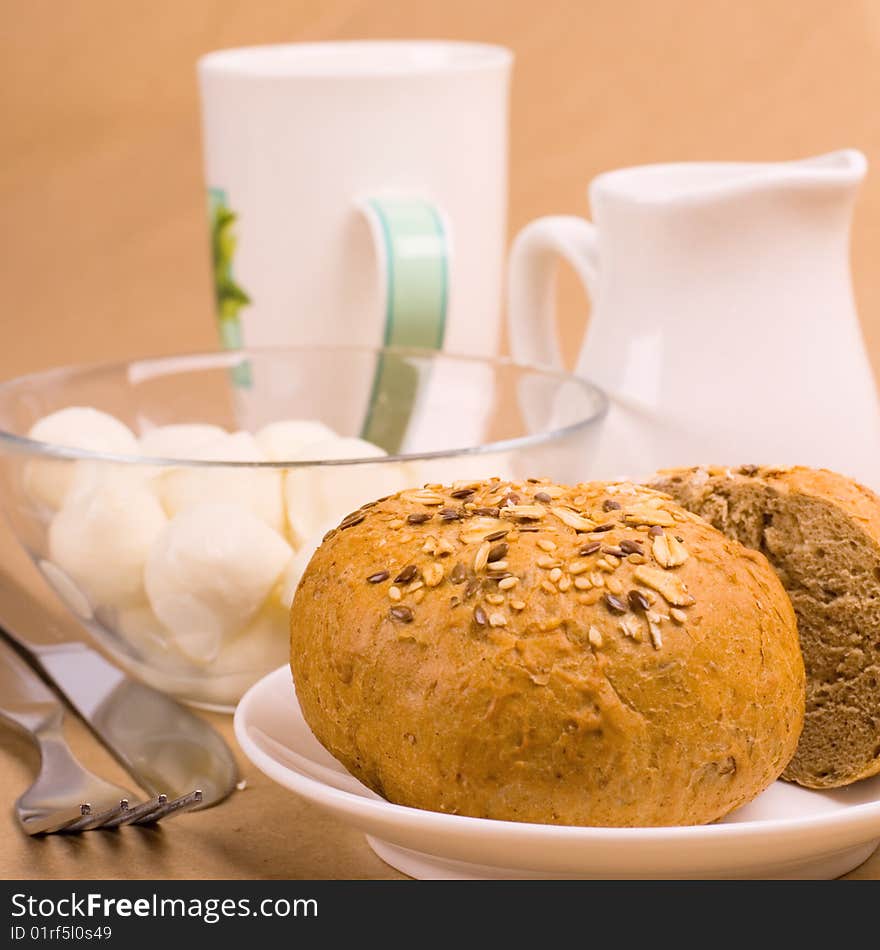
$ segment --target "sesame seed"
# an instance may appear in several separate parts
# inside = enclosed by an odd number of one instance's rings
[[[395,518],[388,523],[388,527],[393,529],[397,529],[401,528],[405,524],[404,520],[399,518]]]
[[[415,604],[420,604],[424,598],[425,594],[425,589],[417,589],[413,595],[413,599]]]
[[[508,590],[516,586],[518,582],[518,578],[513,576],[509,576],[502,579],[498,582],[498,587],[503,590]]]
[[[574,581],[574,585],[577,590],[587,590],[591,588],[592,584],[589,578],[585,576],[577,576]]]
[[[431,588],[435,587],[440,584],[444,576],[444,570],[441,564],[435,562],[429,564],[424,567],[422,572],[424,579],[426,585]]]
[[[551,582],[556,583],[562,576],[562,570],[558,567],[554,567],[549,574],[549,578]]]
[[[559,591],[564,593],[568,591],[572,585],[572,581],[570,577],[564,575],[559,579],[558,583],[558,587]]]
[[[627,556],[627,561],[631,563],[636,565],[645,564],[647,561],[646,557],[642,554],[631,554]]]
[[[539,568],[546,569],[554,568],[559,566],[560,562],[556,559],[550,556],[544,555],[536,559],[536,564]]]
[[[402,598],[402,593],[397,586],[391,586],[388,591],[389,598],[393,601],[400,601]]]
[[[557,545],[551,540],[543,538],[537,540],[536,545],[542,550],[546,552],[551,552],[556,550]]]
[[[621,564],[620,558],[616,556],[608,553],[605,557],[605,560],[609,566],[613,569],[617,568]]]
[[[409,623],[413,621],[414,617],[413,611],[408,607],[404,605],[395,606],[390,609],[390,616],[395,620],[405,623]]]
[[[508,565],[508,561],[503,559],[492,563],[492,568],[498,571],[503,571],[507,569]]]
[[[589,628],[588,637],[589,641],[592,646],[597,648],[601,648],[603,641],[601,632],[596,627],[592,626]]]
[[[589,569],[591,562],[584,559],[575,559],[569,563],[567,567],[568,573],[574,576],[580,575]]]
[[[510,601],[511,608],[517,611],[522,611],[526,606],[525,602],[518,600]]]
[[[619,579],[612,576],[607,579],[606,583],[606,587],[611,594],[620,595],[623,591],[623,585]]]
[[[670,617],[676,624],[681,625],[686,622],[687,616],[685,612],[678,608],[673,608],[669,610]]]
[[[546,580],[542,580],[540,585],[541,589],[548,593],[557,594],[557,589],[552,583],[545,579]]]
[[[489,616],[489,623],[491,627],[501,627],[507,625],[507,618],[503,613],[495,612]]]
[[[591,606],[596,604],[602,595],[600,590],[590,590],[590,591],[579,594],[577,598],[579,604],[587,606]]]
[[[387,570],[383,570],[370,575],[366,578],[367,582],[373,584],[379,583],[388,579],[390,575]]]
[[[503,595],[495,593],[497,594],[489,594],[485,595],[485,599],[487,603],[497,606],[501,605],[505,603],[505,598]]]

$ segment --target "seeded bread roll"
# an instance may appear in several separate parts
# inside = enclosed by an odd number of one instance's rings
[[[825,470],[742,467],[734,471],[719,468],[678,470],[661,473],[655,483],[729,536],[767,555],[794,604],[807,674],[805,727],[795,756],[783,777],[811,788],[837,787],[880,773],[880,497],[849,479]]]
[[[512,484],[495,480],[414,489],[363,507],[327,536],[302,577],[291,610],[291,664],[302,713],[321,743],[365,784],[395,803],[461,815],[539,823],[618,826],[695,824],[713,821],[756,796],[778,776],[794,752],[803,719],[804,677],[791,604],[763,556],[746,550],[657,492],[627,484],[562,486],[543,481]]]

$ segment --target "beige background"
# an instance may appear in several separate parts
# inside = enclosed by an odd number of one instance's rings
[[[598,171],[625,164],[684,159],[785,159],[852,145],[865,151],[874,167],[859,202],[853,240],[854,285],[875,370],[880,370],[880,2],[876,0],[382,0],[125,0],[6,0],[0,46],[2,137],[0,206],[3,276],[0,377],[72,361],[101,359],[213,345],[194,60],[209,49],[250,43],[368,37],[447,37],[498,42],[516,50],[512,121],[511,232],[539,213],[586,212],[585,185]],[[391,874],[366,848],[361,838],[278,791],[248,767],[249,789],[218,811],[189,816],[165,830],[28,842],[0,815],[0,872],[5,876],[366,876]],[[0,809],[23,784],[34,763],[24,742],[1,734]],[[587,308],[570,275],[563,275],[561,318],[570,358]],[[23,579],[28,568],[2,535],[4,568]],[[108,772],[112,768],[75,728],[77,749]],[[880,878],[880,856],[875,855],[857,874]]]
[[[880,368],[880,135],[880,2],[874,0],[383,0],[72,0],[6,0],[0,52],[3,160],[0,175],[3,277],[0,376],[70,361],[162,352],[213,344],[194,60],[209,49],[249,43],[365,37],[441,36],[498,42],[513,47],[517,56],[513,89],[510,223],[512,232],[537,214],[586,211],[585,185],[598,171],[626,164],[681,159],[784,159],[852,145],[864,150],[875,167],[861,195],[854,234],[854,284],[875,367]],[[561,314],[570,351],[583,323],[587,307],[569,274],[564,276]]]

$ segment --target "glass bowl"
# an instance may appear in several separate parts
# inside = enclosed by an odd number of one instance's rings
[[[566,483],[590,478],[592,447],[607,405],[603,393],[580,378],[509,362],[398,348],[314,346],[195,354],[51,370],[0,383],[0,474],[3,506],[16,536],[45,578],[111,657],[132,674],[191,703],[230,709],[252,683],[288,658],[288,608],[301,574],[325,532],[361,504],[408,487],[496,476],[506,479],[546,476]]]

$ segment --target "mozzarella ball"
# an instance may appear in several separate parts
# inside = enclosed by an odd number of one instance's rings
[[[192,453],[201,446],[222,440],[227,434],[221,427],[207,424],[173,424],[153,428],[142,435],[139,442],[140,454],[154,458],[187,459],[193,457]]]
[[[164,626],[147,603],[119,608],[107,620],[108,625],[133,649],[141,662],[160,669],[178,672],[186,669],[187,662],[175,645],[175,638]]]
[[[89,599],[93,606],[126,604],[144,599],[143,571],[151,546],[165,526],[167,519],[160,505],[152,493],[141,487],[109,482],[85,491],[70,494],[61,510],[52,520],[49,531],[50,559],[67,574]]]
[[[293,468],[287,470],[284,481],[284,495],[289,526],[296,545],[300,546],[327,522],[337,522],[352,510],[369,501],[405,489],[408,485],[403,466],[395,464],[359,464],[350,466],[336,466]],[[373,444],[357,438],[338,438],[305,446],[294,460],[321,460],[355,458],[377,458],[385,456],[385,452]]]
[[[328,426],[318,420],[296,420],[290,419],[270,423],[258,431],[255,436],[256,441],[269,460],[276,461],[289,461],[297,458],[299,453],[308,445],[336,438],[336,433]]]
[[[150,605],[161,622],[175,635],[178,648],[192,661],[208,664],[216,658],[225,640],[237,632],[250,621],[274,586],[292,553],[291,546],[246,508],[225,502],[206,502],[182,512],[170,521],[153,546],[146,566],[145,583]]]
[[[205,502],[227,502],[236,504],[250,511],[276,532],[284,533],[285,516],[282,492],[282,471],[270,469],[258,470],[251,468],[202,468],[191,466],[170,469],[159,473],[156,479],[156,490],[166,512],[172,517]],[[266,461],[266,457],[253,436],[245,432],[237,432],[193,447],[190,455],[192,459],[239,462]]]
[[[53,413],[39,420],[28,432],[28,438],[65,447],[121,455],[138,455],[138,442],[130,429],[111,415],[95,409],[84,407],[69,407]],[[54,510],[59,509],[63,504],[74,477],[75,463],[68,460],[42,460],[29,462],[24,472],[24,487],[31,499]]]
[[[322,542],[323,538],[338,522],[334,521],[328,521],[314,534],[304,541],[295,554],[289,561],[285,568],[277,589],[277,600],[285,610],[289,610],[300,579],[313,555]]]
[[[240,674],[252,682],[265,673],[285,663],[289,653],[289,611],[285,609],[275,600],[270,598],[244,629],[225,643],[208,671],[214,675]]]

